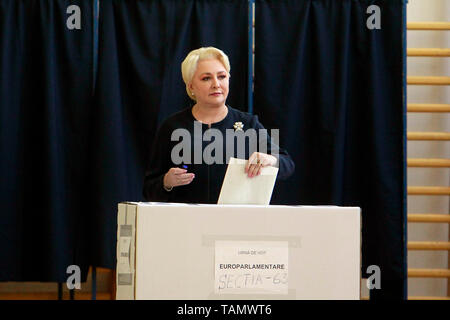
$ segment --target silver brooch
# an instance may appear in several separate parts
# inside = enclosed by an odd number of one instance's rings
[[[235,122],[233,126],[236,132],[237,131],[243,131],[243,128],[244,126],[242,122]]]

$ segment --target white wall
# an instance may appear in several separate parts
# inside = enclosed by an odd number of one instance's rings
[[[450,21],[450,0],[410,0],[407,9],[407,18],[408,22],[419,21]],[[450,76],[450,58],[444,57],[435,58],[419,57],[408,57],[407,64],[407,71],[409,76]],[[437,114],[423,113],[408,113],[407,120],[407,131],[435,131],[450,132],[450,114],[446,113]],[[450,168],[408,168],[408,186],[449,186],[450,178]],[[450,31],[415,31],[409,30],[407,34],[407,48],[450,48]],[[408,103],[443,103],[450,104],[450,86],[408,86]],[[408,223],[408,241],[449,241],[449,224]],[[435,142],[409,141],[407,147],[407,158],[450,158],[450,141]],[[449,196],[408,196],[408,213],[434,213],[449,214]],[[408,251],[408,268],[448,268],[448,251]],[[425,279],[413,278],[408,281],[408,290],[409,296],[447,296],[447,279]]]

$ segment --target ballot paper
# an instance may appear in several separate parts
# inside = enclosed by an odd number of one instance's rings
[[[218,204],[245,204],[268,205],[270,201],[275,183],[276,177],[279,169],[271,166],[261,168],[261,172],[260,175],[249,178],[245,171],[245,167],[247,160],[232,158],[230,158],[218,201]]]

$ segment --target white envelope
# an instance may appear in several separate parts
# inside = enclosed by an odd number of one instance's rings
[[[218,201],[218,204],[245,204],[268,205],[270,201],[278,172],[278,168],[269,166],[261,168],[261,174],[250,179],[245,172],[245,167],[247,160],[232,158],[230,158]]]

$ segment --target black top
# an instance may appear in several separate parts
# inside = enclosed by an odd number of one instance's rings
[[[278,164],[279,168],[277,179],[284,180],[294,173],[295,165],[287,151],[271,143],[270,131],[265,135],[258,129],[264,129],[257,116],[237,110],[228,106],[228,113],[224,119],[211,125],[200,123],[193,117],[192,106],[172,115],[163,122],[157,132],[148,169],[145,174],[143,193],[146,201],[194,203],[204,203],[213,204],[217,203],[227,167],[227,158],[226,146],[235,143],[234,150],[230,149],[229,156],[247,159],[254,151],[258,151],[270,154],[273,149],[278,148],[279,158]],[[191,183],[187,185],[174,187],[170,193],[163,188],[163,177],[171,167],[181,167],[187,165],[187,173],[194,173],[195,177]],[[250,128],[256,129],[258,150],[254,150],[254,145],[249,143],[250,138],[245,138],[245,153],[237,151],[237,137],[227,139],[227,128],[229,134],[244,134]],[[217,141],[212,129],[208,133],[208,128],[220,130],[224,141],[222,155],[218,152],[216,160],[220,158],[221,160],[212,163],[205,157],[194,156],[195,150],[203,152],[216,156],[215,151],[220,149],[214,146]],[[181,141],[187,142],[179,135],[174,135],[174,141],[170,141],[174,130],[181,128],[186,129],[185,133],[189,132],[191,150],[184,149],[187,153],[180,152]],[[175,155],[185,156],[181,163],[174,163],[171,154],[174,147]],[[235,122],[242,122],[244,131],[235,131]],[[267,152],[259,148],[261,141],[266,142]],[[196,123],[197,135],[194,134],[194,123]],[[201,134],[197,133],[201,127]],[[211,132],[210,138],[206,137]],[[208,150],[204,149],[209,145]]]

